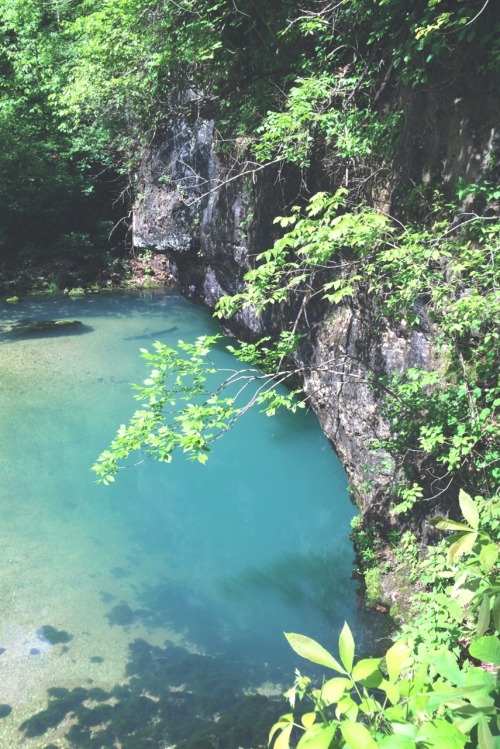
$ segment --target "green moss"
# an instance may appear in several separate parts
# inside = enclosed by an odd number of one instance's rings
[[[362,515],[357,515],[351,521],[351,537],[356,555],[356,565],[358,572],[365,574],[366,571],[377,565],[379,558],[377,549],[381,546],[375,529],[363,523]]]
[[[147,289],[150,288],[156,288],[160,286],[160,284],[156,279],[147,277],[148,278],[145,278],[143,283],[142,286]]]
[[[382,582],[381,584],[382,576],[381,571],[379,567],[372,567],[365,572],[364,577],[366,589],[366,602],[368,606],[372,606],[380,602],[383,598]]]
[[[15,331],[17,335],[27,335],[39,333],[44,333],[54,331],[64,330],[83,327],[83,322],[76,320],[63,319],[61,320],[44,320],[16,327]]]

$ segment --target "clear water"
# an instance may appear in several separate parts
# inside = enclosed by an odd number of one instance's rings
[[[356,628],[357,616],[348,525],[355,511],[348,499],[344,473],[311,414],[283,415],[270,419],[255,411],[248,414],[215,448],[206,466],[186,462],[180,455],[169,467],[151,462],[121,472],[114,487],[97,486],[89,467],[135,408],[130,382],[140,382],[148,372],[138,350],[156,339],[173,344],[217,329],[206,311],[189,304],[175,292],[143,292],[117,295],[96,295],[74,300],[57,296],[3,306],[0,336],[0,541],[0,746],[5,747],[161,747],[216,733],[224,746],[256,743],[254,710],[262,719],[264,736],[277,709],[262,696],[277,693],[292,681],[294,667],[309,668],[289,651],[282,631],[304,632],[332,648],[345,618]],[[8,329],[19,320],[76,318],[87,326],[79,334],[14,337]],[[228,354],[220,351],[218,364],[235,366]]]

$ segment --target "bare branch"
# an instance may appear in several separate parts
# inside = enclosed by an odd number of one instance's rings
[[[279,158],[253,168],[245,170],[223,181],[210,190],[195,198],[189,202],[185,202],[185,207],[190,207],[209,195],[219,190],[226,185],[240,178],[249,174],[254,174],[274,164],[280,163],[284,159]]]

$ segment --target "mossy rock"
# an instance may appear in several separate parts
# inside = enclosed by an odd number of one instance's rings
[[[384,596],[382,586],[382,575],[381,570],[376,566],[365,571],[364,576],[366,588],[366,602],[368,606],[374,606],[382,600]]]
[[[46,320],[38,321],[24,325],[16,326],[12,331],[17,335],[29,335],[56,332],[66,332],[73,329],[83,327],[83,322],[76,320],[70,320],[64,319],[62,320]]]
[[[77,298],[85,296],[85,291],[84,289],[80,287],[69,289],[68,296],[72,298]]]
[[[158,288],[160,286],[160,282],[157,280],[151,277],[146,277],[141,285],[143,288],[148,289]]]

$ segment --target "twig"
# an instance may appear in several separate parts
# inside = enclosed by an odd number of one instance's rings
[[[251,169],[245,170],[222,182],[213,188],[189,202],[185,202],[185,207],[190,207],[209,195],[219,190],[226,185],[233,181],[249,174],[254,174],[261,170],[284,160],[281,157],[272,161]]]

